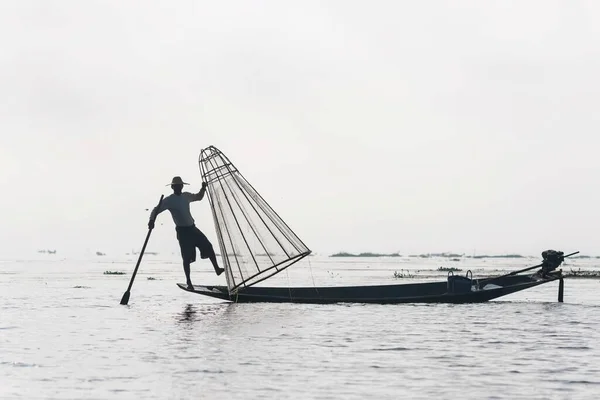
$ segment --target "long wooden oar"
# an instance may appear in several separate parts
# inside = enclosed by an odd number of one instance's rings
[[[130,291],[132,286],[139,266],[147,244],[151,233],[153,229],[149,227],[148,232],[146,237],[142,248],[135,268],[128,287],[121,300],[120,305],[127,305],[130,297]],[[160,208],[164,195],[161,195],[159,202],[157,207]]]

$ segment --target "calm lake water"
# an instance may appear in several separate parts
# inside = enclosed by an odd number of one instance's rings
[[[156,256],[145,257],[135,282],[128,307],[118,305],[137,260],[133,257],[64,259],[49,255],[41,255],[24,260],[0,259],[0,399],[185,399],[189,398],[276,399],[457,399],[599,399],[600,391],[600,281],[592,279],[566,279],[564,304],[557,303],[557,282],[480,305],[359,305],[227,304],[183,291],[174,285],[185,280],[176,255],[161,259]],[[474,277],[536,265],[539,258],[514,260],[374,259],[341,259],[310,256],[310,261],[277,276],[269,285],[327,285],[400,283],[446,277],[435,270],[441,265],[473,270]],[[192,265],[193,282],[215,284],[225,280],[215,276],[208,262],[202,261]],[[596,268],[595,260],[570,262],[563,270]],[[106,270],[127,272],[123,275],[103,275]],[[402,272],[408,278],[394,279],[394,271]]]

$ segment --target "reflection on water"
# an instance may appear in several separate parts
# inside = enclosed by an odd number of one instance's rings
[[[179,316],[178,321],[183,324],[188,324],[194,322],[195,322],[196,318],[197,311],[194,306],[195,305],[190,304],[186,304],[186,305],[183,311]]]
[[[193,304],[189,303],[184,306],[182,311],[176,314],[175,319],[179,325],[185,328],[195,328],[197,324],[214,324],[223,325],[233,321],[232,318],[235,318],[236,313],[235,308],[239,306],[239,305],[232,303],[223,303],[209,304],[203,303]]]

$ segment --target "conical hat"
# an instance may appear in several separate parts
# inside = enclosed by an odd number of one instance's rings
[[[183,182],[182,178],[179,176],[174,176],[171,183],[165,186],[176,185],[190,185],[187,183]]]

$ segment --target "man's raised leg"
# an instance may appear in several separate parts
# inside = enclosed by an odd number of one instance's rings
[[[209,257],[210,260],[215,270],[215,272],[218,276],[222,274],[224,271],[224,269],[219,267],[216,258],[216,256],[213,252]]]

